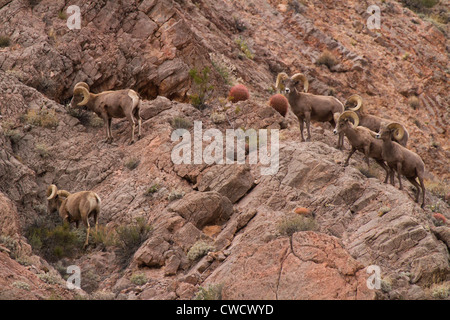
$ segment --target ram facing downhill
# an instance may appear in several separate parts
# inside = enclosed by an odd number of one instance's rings
[[[352,147],[352,148],[343,166],[347,166],[352,155],[357,151],[363,152],[368,166],[369,166],[369,158],[374,159],[386,172],[386,176],[384,183],[388,183],[389,173],[389,168],[383,159],[382,154],[382,141],[375,138],[376,133],[365,127],[359,126],[359,118],[355,112],[351,111],[346,111],[341,114],[337,121],[336,127],[333,134],[343,133],[346,136]]]
[[[140,116],[141,99],[136,91],[130,89],[126,89],[113,91],[106,91],[96,94],[89,92],[89,86],[84,82],[80,82],[75,85],[72,99],[69,105],[73,108],[77,106],[85,106],[91,111],[95,112],[99,117],[103,119],[106,124],[106,132],[107,138],[104,142],[111,143],[113,140],[111,126],[112,118],[122,118],[126,117],[130,123],[132,128],[132,135],[130,144],[134,143],[135,139],[135,128],[137,122],[138,128],[138,140],[141,136],[141,124],[142,120]]]
[[[396,170],[400,186],[399,189],[402,190],[402,186],[401,175],[405,176],[414,186],[417,189],[415,202],[419,203],[420,187],[422,190],[423,200],[421,206],[423,209],[425,202],[425,193],[424,178],[425,166],[423,161],[420,156],[404,147],[391,139],[400,140],[406,131],[401,124],[393,122],[382,127],[376,138],[383,140],[382,151],[382,156],[390,168],[390,181],[393,186],[394,184],[394,173]],[[418,177],[419,183],[416,180]]]
[[[56,185],[52,184],[47,189],[48,211],[50,213],[57,212],[64,222],[70,223],[75,222],[77,228],[79,227],[79,223],[81,220],[87,229],[87,233],[84,248],[87,247],[89,238],[90,228],[89,217],[93,215],[95,223],[95,229],[97,232],[98,224],[98,217],[100,213],[101,201],[100,197],[95,193],[91,191],[83,191],[72,194],[65,190],[58,190]]]
[[[311,140],[310,127],[310,121],[329,122],[334,129],[337,119],[344,110],[344,105],[337,99],[335,97],[318,95],[307,93],[309,87],[309,83],[306,77],[302,73],[297,73],[290,77],[284,72],[278,74],[276,81],[276,89],[282,92],[286,95],[292,110],[299,120],[301,137],[301,142],[305,141],[303,134],[304,122],[306,125],[308,135],[307,140]],[[340,150],[343,146],[343,142],[344,138],[343,134],[339,134],[337,146]],[[303,91],[298,85],[302,83],[303,85]]]

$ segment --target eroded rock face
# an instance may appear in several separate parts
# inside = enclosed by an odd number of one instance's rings
[[[287,300],[310,299],[370,299],[374,297],[374,292],[369,291],[365,282],[366,276],[362,265],[352,258],[340,244],[337,238],[313,232],[298,232],[290,239],[285,237],[276,239],[257,245],[248,244],[234,247],[232,255],[208,278],[208,282],[224,284],[223,299],[278,299]]]
[[[194,192],[190,193],[177,202],[173,204],[168,209],[177,213],[188,221],[194,224],[197,228],[201,229],[207,225],[221,224],[227,221],[233,212],[232,204],[229,199],[223,196],[219,193],[215,191],[208,192]]]

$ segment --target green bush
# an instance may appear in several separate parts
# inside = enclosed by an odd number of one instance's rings
[[[150,225],[147,224],[144,218],[136,218],[135,222],[129,225],[120,226],[116,231],[117,233],[116,245],[118,246],[118,257],[122,264],[124,265],[128,264],[129,260],[136,251],[140,246],[148,237],[152,229]]]
[[[29,227],[26,232],[26,236],[33,250],[44,257],[47,261],[54,262],[66,257],[74,257],[79,252],[82,247],[84,237],[79,230],[70,230],[70,226],[66,223],[55,227],[48,226],[38,223]]]
[[[242,52],[245,56],[247,58],[252,60],[254,59],[254,55],[252,51],[249,47],[247,43],[243,38],[239,37],[235,39],[235,42],[239,47]]]
[[[209,78],[210,70],[208,67],[204,67],[200,72],[195,67],[189,71],[189,75],[192,79],[194,83],[194,93],[191,95],[189,97],[191,101],[192,105],[198,109],[202,109],[206,106],[206,102],[210,97],[214,89],[214,88],[210,83],[210,76]]]

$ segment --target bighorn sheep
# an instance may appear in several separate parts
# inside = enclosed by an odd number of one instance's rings
[[[126,117],[132,126],[132,137],[130,143],[131,145],[134,141],[134,136],[136,120],[138,124],[138,140],[141,136],[141,126],[140,107],[141,101],[138,93],[130,89],[126,89],[114,91],[106,91],[96,94],[89,92],[89,87],[85,82],[80,82],[75,85],[73,93],[73,97],[70,103],[70,107],[81,106],[85,106],[90,110],[94,112],[105,121],[107,138],[104,142],[111,143],[113,140],[111,126],[112,118],[122,118]]]
[[[336,127],[333,132],[334,134],[343,133],[347,138],[351,144],[352,148],[343,166],[347,166],[351,157],[357,150],[364,153],[367,164],[369,167],[369,158],[373,158],[386,172],[386,176],[384,183],[388,183],[389,172],[389,168],[382,158],[382,142],[374,137],[375,133],[364,127],[358,126],[359,122],[359,118],[355,112],[351,111],[346,111],[340,115],[337,121]]]
[[[394,184],[394,171],[397,171],[400,186],[399,189],[402,190],[402,186],[401,175],[405,176],[415,187],[417,189],[415,202],[419,202],[420,191],[419,184],[416,180],[418,177],[421,189],[422,189],[423,199],[421,206],[423,209],[425,202],[425,188],[423,179],[424,177],[425,166],[423,161],[420,156],[404,147],[392,140],[394,137],[397,141],[402,139],[402,137],[405,133],[405,129],[401,124],[393,122],[382,127],[380,131],[375,137],[383,141],[382,148],[382,154],[383,158],[387,163],[390,168],[390,181],[393,186]]]
[[[278,74],[276,81],[276,89],[284,93],[287,97],[292,110],[299,120],[301,137],[301,142],[305,141],[303,134],[304,123],[305,121],[308,135],[307,141],[311,140],[310,127],[310,121],[329,122],[334,129],[338,117],[344,110],[344,106],[337,98],[330,96],[312,95],[314,94],[307,93],[309,87],[309,83],[307,79],[303,74],[299,73],[294,74],[291,78],[284,72]],[[339,135],[337,148],[341,149],[343,146],[344,135]],[[301,81],[303,85],[303,93],[298,86]]]
[[[364,109],[363,100],[361,96],[354,94],[348,98],[344,105],[345,109],[351,111],[355,112],[358,116],[360,120],[359,125],[368,128],[374,132],[379,132],[382,125],[386,125],[392,122],[391,120],[384,119],[373,115],[367,114]],[[399,144],[405,147],[409,138],[409,134],[405,128],[405,133],[400,141],[396,140]]]
[[[83,191],[72,194],[65,190],[58,190],[56,185],[52,184],[47,189],[48,211],[50,213],[57,211],[64,222],[70,223],[75,221],[77,229],[81,220],[87,229],[87,233],[84,248],[87,248],[90,230],[89,217],[93,214],[95,223],[95,229],[97,232],[98,222],[98,218],[100,211],[101,199],[97,194],[91,191]]]

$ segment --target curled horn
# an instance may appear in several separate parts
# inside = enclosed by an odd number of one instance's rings
[[[78,87],[83,87],[87,89],[88,91],[90,90],[89,85],[85,82],[80,82],[76,83],[76,84],[74,88],[75,89]]]
[[[47,200],[51,200],[52,199],[56,196],[57,192],[57,188],[56,185],[53,184],[51,185],[47,188]]]
[[[391,130],[393,129],[397,130],[394,133],[393,137],[398,141],[402,139],[405,133],[405,129],[404,128],[400,123],[397,123],[393,122],[395,123],[390,123],[387,128]]]
[[[286,73],[282,72],[277,75],[276,83],[275,86],[277,90],[282,91],[284,88],[283,82],[284,80],[289,78],[289,77]]]
[[[355,94],[351,96],[347,99],[346,105],[351,102],[356,102],[357,105],[353,108],[349,108],[348,110],[353,111],[359,111],[362,106],[363,102],[362,97],[356,94]]]
[[[89,92],[84,86],[76,86],[73,93],[74,95],[81,94],[83,95],[83,99],[80,103],[76,104],[79,106],[83,106],[87,104],[89,100],[90,97]]]
[[[304,87],[304,91],[305,93],[308,92],[309,86],[309,82],[305,76],[301,73],[296,73],[298,74],[294,74],[291,78],[291,80],[295,81],[300,80],[302,81]]]
[[[60,198],[61,197],[67,198],[70,194],[68,191],[64,190],[59,190],[58,192],[57,190],[57,194]]]
[[[342,113],[339,118],[339,121],[345,119],[352,119],[353,121],[353,127],[357,127],[359,124],[359,118],[357,114],[353,111],[346,111]]]

